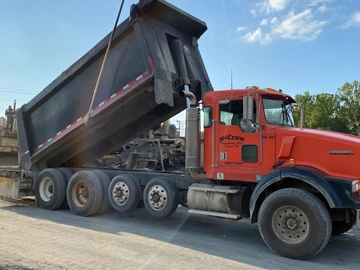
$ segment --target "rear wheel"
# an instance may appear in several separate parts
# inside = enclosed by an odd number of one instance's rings
[[[35,188],[36,200],[40,207],[49,210],[53,210],[57,209],[61,207],[65,200],[66,188],[66,182],[61,172],[55,169],[46,169],[41,172],[36,179]]]
[[[103,192],[103,199],[99,210],[97,213],[97,214],[101,214],[105,213],[108,209],[110,205],[110,202],[108,196],[108,191],[110,184],[111,181],[108,175],[102,171],[98,170],[94,170],[93,172],[97,175],[101,183]]]
[[[64,178],[66,183],[66,188],[68,184],[70,179],[73,174],[71,170],[67,168],[63,168],[61,167],[56,169],[59,170],[62,174]],[[65,209],[69,208],[68,207],[67,199],[65,195],[65,199],[63,205],[59,208]]]
[[[147,210],[152,216],[157,217],[166,217],[174,213],[179,203],[179,195],[177,190],[174,184],[162,178],[154,178],[147,184],[144,191],[143,198],[144,203]]]
[[[68,185],[67,190],[67,198],[69,207],[74,214],[82,216],[89,216],[93,215],[98,212],[101,206],[103,199],[103,191],[101,183],[97,175],[90,171],[79,171],[74,174],[71,178]]]
[[[136,178],[130,175],[117,175],[112,179],[108,190],[108,194],[110,203],[115,210],[119,212],[125,212],[136,208],[140,200],[141,195],[141,191],[140,186]]]
[[[329,241],[331,235],[332,227],[330,215],[324,204],[313,194],[303,190],[295,188],[287,188],[275,192],[268,196],[260,207],[259,216],[259,229],[263,239],[270,249],[283,256],[296,259],[307,259],[312,257],[321,251]]]

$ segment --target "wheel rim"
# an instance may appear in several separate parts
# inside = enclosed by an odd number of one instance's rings
[[[287,243],[296,244],[302,242],[307,236],[309,232],[309,222],[307,217],[303,211],[296,207],[290,206],[283,206],[276,211],[273,216],[272,223],[274,231],[278,238]]]
[[[119,181],[114,186],[112,190],[112,196],[115,202],[119,205],[123,205],[127,203],[130,197],[130,192],[129,187],[125,182]]]
[[[89,189],[85,182],[83,181],[77,181],[75,185],[73,186],[72,191],[72,199],[75,205],[80,208],[85,206],[88,203],[89,199]]]
[[[44,177],[41,181],[39,187],[39,193],[42,200],[46,202],[50,201],[53,195],[53,184],[52,180],[48,177]]]
[[[167,193],[165,189],[165,188],[160,185],[154,185],[149,189],[148,196],[148,201],[151,208],[157,211],[161,211],[162,210],[166,207],[167,203]]]

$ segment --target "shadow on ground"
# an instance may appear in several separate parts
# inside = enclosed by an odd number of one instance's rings
[[[360,264],[358,253],[360,249],[360,233],[354,230],[337,237],[332,237],[329,243],[321,253],[309,261],[296,261],[278,256],[269,249],[262,240],[256,224],[252,225],[248,220],[242,221],[233,221],[203,216],[191,215],[187,213],[187,209],[180,206],[172,216],[161,219],[150,216],[143,207],[124,213],[119,213],[111,209],[103,215],[87,217],[74,216],[69,209],[49,211],[33,206],[8,206],[1,209],[34,218],[81,228],[118,235],[129,233],[184,247],[224,258],[268,269],[290,269],[286,266],[291,264],[291,269],[352,269]],[[278,268],[282,264],[285,268]]]

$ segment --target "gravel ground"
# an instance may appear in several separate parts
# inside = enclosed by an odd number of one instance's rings
[[[358,269],[360,262],[358,254],[360,247],[360,231],[352,230],[338,237],[333,237],[327,246],[319,255],[308,261],[297,261],[278,256],[269,250],[261,239],[257,226],[245,221],[236,222],[202,216],[190,215],[181,207],[170,217],[163,219],[157,219],[150,216],[144,208],[125,213],[119,213],[110,210],[103,215],[85,218],[73,215],[70,210],[47,211],[33,206],[20,206],[0,200],[0,269],[56,270],[69,269],[193,269],[288,269],[296,270],[311,269],[323,270],[338,269]]]

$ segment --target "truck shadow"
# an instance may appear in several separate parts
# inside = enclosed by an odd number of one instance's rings
[[[323,269],[352,269],[360,263],[360,259],[357,252],[360,248],[360,233],[354,230],[340,236],[331,238],[328,244],[320,254],[308,261],[297,261],[281,257],[273,253],[262,240],[256,224],[252,224],[247,220],[237,222],[228,220],[188,214],[187,209],[180,206],[172,216],[162,219],[151,217],[143,207],[124,213],[119,213],[111,209],[103,215],[88,217],[74,216],[69,209],[65,209],[54,211],[48,211],[37,207],[29,206],[25,207],[9,206],[2,209],[33,218],[46,220],[55,223],[117,235],[129,233],[198,251],[235,261],[269,269],[279,269],[279,263],[287,270],[290,264],[292,269],[319,269],[319,265]]]

